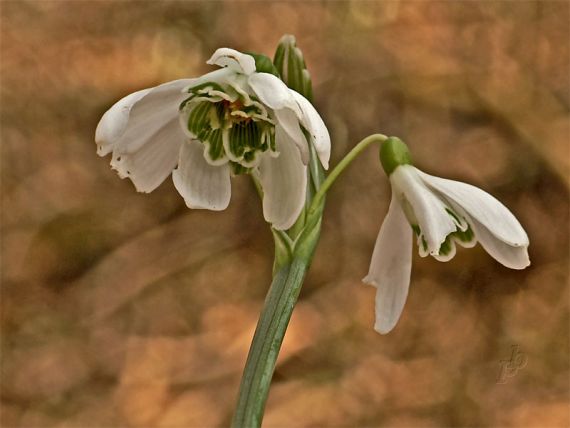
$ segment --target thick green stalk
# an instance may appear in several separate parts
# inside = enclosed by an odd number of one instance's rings
[[[290,318],[311,260],[304,257],[293,257],[291,263],[282,266],[275,275],[265,301],[264,307],[255,332],[242,379],[237,407],[232,423],[233,428],[252,428],[261,426],[264,410],[275,365]]]
[[[241,381],[237,407],[232,423],[232,428],[257,428],[261,426],[265,406],[276,362],[286,330],[294,308],[320,234],[325,195],[335,181],[355,158],[369,145],[386,141],[387,137],[381,134],[374,134],[362,140],[343,158],[323,182],[321,174],[316,174],[316,192],[307,213],[306,221],[301,233],[293,246],[287,233],[273,230],[276,244],[276,271],[258,322]],[[257,190],[262,194],[259,185],[256,181]]]

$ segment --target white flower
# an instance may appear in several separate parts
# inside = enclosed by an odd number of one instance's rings
[[[456,244],[466,247],[473,247],[478,241],[491,256],[505,266],[514,269],[525,269],[530,263],[528,252],[529,241],[526,233],[514,215],[500,202],[491,195],[472,185],[429,175],[412,166],[404,143],[396,139],[390,139],[383,145],[393,150],[384,150],[380,157],[392,185],[392,197],[389,209],[377,238],[368,275],[362,281],[377,287],[375,330],[384,335],[393,329],[401,314],[407,297],[411,272],[413,235],[416,235],[419,252],[422,257],[430,255],[440,261],[447,261],[453,258],[456,252]],[[401,157],[391,162],[382,157],[392,157],[395,150]]]
[[[111,164],[121,178],[129,177],[139,192],[150,192],[156,188],[172,173],[175,187],[184,198],[188,207],[221,210],[228,206],[231,192],[230,175],[250,172],[259,177],[263,190],[263,209],[265,219],[277,229],[287,229],[293,225],[305,203],[309,149],[303,130],[307,132],[322,164],[327,169],[330,155],[330,137],[322,119],[308,100],[288,87],[277,77],[272,74],[256,71],[255,57],[227,48],[217,50],[207,63],[224,67],[195,79],[181,79],[130,94],[113,105],[103,116],[97,127],[95,139],[98,146],[98,154],[104,156],[112,152]]]

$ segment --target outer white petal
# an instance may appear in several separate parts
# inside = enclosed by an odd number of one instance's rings
[[[328,130],[317,111],[309,101],[300,94],[293,90],[289,90],[300,107],[302,114],[301,122],[310,135],[320,161],[324,168],[328,170],[331,150],[331,142]]]
[[[299,125],[299,120],[293,111],[289,109],[274,110],[277,121],[287,133],[289,136],[295,143],[300,152],[303,164],[307,165],[309,161],[310,155],[308,143]]]
[[[429,175],[419,171],[420,175],[427,185],[439,192],[453,203],[460,207],[472,218],[476,220],[498,239],[512,246],[529,246],[529,241],[527,235],[523,228],[515,217],[504,205],[491,195],[476,187],[465,183],[441,178]]]
[[[181,145],[183,144],[185,138],[179,124],[178,118],[174,117],[170,122],[166,124],[154,135],[153,139],[149,141],[133,153],[121,153],[115,150],[111,163],[112,167],[117,170],[121,178],[130,178],[139,192],[151,192],[161,184],[168,176],[176,166]]]
[[[263,154],[259,168],[260,178],[263,191],[263,210],[265,219],[279,230],[289,229],[296,221],[305,204],[307,177],[306,167],[302,162],[299,151],[294,143],[280,125],[276,125],[276,146],[279,156],[275,158],[268,153]]]
[[[207,163],[204,157],[202,143],[196,140],[192,140],[184,143],[181,148],[178,168],[173,171],[173,179],[175,187],[184,199],[188,208],[207,209],[217,211],[226,209],[229,204],[231,194],[230,171],[229,164],[218,166],[213,166]]]
[[[120,154],[130,153],[134,153],[146,144],[159,141],[163,128],[169,126],[174,118],[178,119],[178,112],[180,103],[188,96],[181,92],[184,87],[188,85],[191,79],[181,79],[163,84],[152,89],[132,106],[129,117],[126,129],[120,139],[116,142],[115,147]]]
[[[277,77],[268,73],[254,73],[249,77],[248,82],[250,86],[263,104],[274,110],[280,110],[284,108],[289,108],[296,114],[299,119],[303,116],[299,106],[293,97],[289,88]]]
[[[222,85],[228,83],[233,82],[237,73],[235,70],[228,68],[221,68],[223,69],[218,69],[197,78],[189,79],[188,84],[181,90],[186,93],[190,88],[209,82],[220,84]]]
[[[236,50],[228,48],[218,48],[207,62],[207,64],[217,65],[222,67],[226,67],[248,75],[256,71],[255,60],[251,55],[244,54]]]
[[[397,193],[398,198],[404,198],[408,201],[412,208],[419,224],[421,231],[424,234],[430,254],[435,255],[439,254],[440,247],[448,235],[456,230],[456,225],[451,216],[447,213],[445,204],[433,191],[426,186],[420,177],[416,168],[410,165],[401,165],[394,170],[390,177],[394,192]]]
[[[115,143],[122,135],[126,128],[130,111],[134,103],[135,103],[148,93],[152,88],[141,90],[126,96],[113,105],[109,110],[105,112],[97,126],[95,134],[95,141],[98,147],[97,152],[100,156],[104,156],[112,151]]]
[[[382,334],[386,334],[393,329],[400,317],[407,298],[410,281],[412,258],[412,230],[405,216],[395,195],[393,194],[388,213],[382,225],[377,238],[368,275],[362,281],[377,287],[376,300],[376,315],[375,330]]]
[[[512,269],[524,269],[530,265],[530,261],[527,246],[512,246],[499,239],[483,225],[473,218],[470,218],[474,233],[478,240],[486,251],[496,260],[505,266]]]

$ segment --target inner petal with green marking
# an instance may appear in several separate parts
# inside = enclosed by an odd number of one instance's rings
[[[474,246],[477,241],[472,229],[466,219],[459,215],[448,207],[445,211],[453,220],[456,225],[456,230],[448,235],[445,240],[440,246],[438,255],[433,255],[434,258],[440,261],[447,261],[454,257],[456,250],[456,243],[466,248],[470,248]],[[417,238],[417,242],[419,249],[420,256],[425,257],[429,254],[428,245],[424,235],[417,221],[410,221],[413,230]],[[409,215],[406,216],[410,219]]]
[[[204,145],[204,158],[212,165],[221,165],[229,162],[234,174],[246,173],[259,164],[261,154],[269,150],[277,155],[275,145],[275,122],[269,117],[267,109],[259,101],[255,96],[248,94],[239,88],[228,85],[222,86],[216,83],[206,83],[188,89],[190,96],[180,105],[180,120],[186,134],[190,137],[201,141]]]

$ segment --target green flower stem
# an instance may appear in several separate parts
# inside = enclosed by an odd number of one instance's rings
[[[237,407],[232,423],[232,428],[252,428],[261,426],[264,410],[275,365],[285,333],[307,271],[310,261],[302,257],[293,258],[291,263],[283,266],[277,271],[266,298],[249,353],[241,383]]]
[[[308,212],[308,216],[311,217],[323,208],[321,203],[330,187],[342,173],[359,154],[371,144],[376,143],[381,143],[387,140],[389,138],[382,134],[372,134],[359,142],[336,166],[322,183],[314,197]]]
[[[276,362],[284,336],[306,274],[309,268],[320,234],[325,195],[335,181],[352,161],[370,144],[384,142],[389,138],[381,134],[374,134],[365,138],[352,149],[331,172],[323,182],[321,174],[317,169],[314,176],[316,192],[307,213],[306,221],[298,239],[294,243],[285,232],[272,229],[274,235],[276,256],[274,267],[275,273],[258,322],[241,381],[236,411],[232,423],[232,428],[260,428]],[[257,179],[252,177],[258,193],[262,196],[262,189]]]

